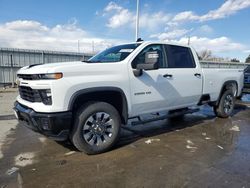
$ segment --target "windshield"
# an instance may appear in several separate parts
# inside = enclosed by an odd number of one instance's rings
[[[141,43],[133,43],[135,44],[130,44],[115,46],[108,49],[107,49],[91,58],[86,62],[88,63],[100,63],[98,62],[106,63],[119,62],[123,60],[137,48],[140,44]]]

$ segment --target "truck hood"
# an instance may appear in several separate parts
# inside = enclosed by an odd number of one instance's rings
[[[100,75],[113,75],[119,73],[124,69],[126,69],[127,64],[124,62],[103,63],[89,63],[78,61],[74,62],[55,63],[38,65],[27,66],[20,69],[17,73],[18,74],[36,74],[57,73],[63,73],[65,77],[66,76],[90,75],[94,76],[95,75],[99,76]]]
[[[28,66],[26,66],[18,70],[17,74],[41,74],[50,73],[54,72],[54,71],[59,69],[63,70],[67,68],[67,67],[71,67],[73,66],[85,64],[85,63],[80,61],[77,61],[73,62],[62,62],[56,63],[44,64],[40,64]]]

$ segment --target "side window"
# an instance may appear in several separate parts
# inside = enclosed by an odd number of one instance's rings
[[[164,58],[164,51],[162,45],[158,44],[154,44],[156,45],[150,45],[144,48],[136,57],[132,62],[132,68],[134,68],[135,69],[137,64],[140,64],[145,63],[145,54],[148,52],[157,52],[159,56],[158,60],[159,68],[161,68],[165,67]]]
[[[168,64],[168,68],[195,68],[196,66],[192,53],[190,48],[180,46],[170,45],[165,45],[166,52],[167,54]]]

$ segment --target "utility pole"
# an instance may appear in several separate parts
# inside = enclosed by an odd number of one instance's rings
[[[140,3],[139,0],[137,0],[137,7],[136,20],[136,31],[135,36],[135,40],[136,42],[139,37],[139,7]]]
[[[190,35],[188,38],[188,45],[190,45]]]
[[[92,42],[92,51],[93,55],[95,51],[95,45],[93,40]]]
[[[80,41],[78,39],[78,53],[80,53]]]

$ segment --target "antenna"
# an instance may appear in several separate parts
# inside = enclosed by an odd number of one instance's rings
[[[188,38],[188,45],[190,45],[190,35]]]
[[[136,20],[136,30],[135,37],[135,41],[137,41],[139,34],[139,4],[140,6],[139,2],[140,4],[139,0],[137,0],[137,7]]]

